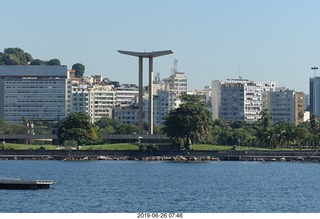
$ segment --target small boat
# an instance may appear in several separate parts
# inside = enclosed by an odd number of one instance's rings
[[[55,183],[55,181],[51,180],[29,180],[11,179],[0,179],[0,189],[29,189],[33,190],[40,189],[49,189],[50,185],[56,184]]]

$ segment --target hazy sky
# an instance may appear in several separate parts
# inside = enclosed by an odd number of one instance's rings
[[[174,54],[154,59],[154,73],[160,72],[162,79],[170,76],[174,60],[178,59],[178,71],[184,71],[188,79],[188,89],[201,89],[213,80],[242,77],[253,80],[269,80],[276,81],[277,85],[308,93],[308,83],[313,74],[311,67],[315,65],[320,67],[320,1],[316,0],[181,0],[92,0],[88,1],[74,0],[21,0],[9,1],[1,0],[1,26],[0,51],[9,47],[18,47],[31,54],[35,58],[46,60],[57,58],[70,69],[73,64],[79,62],[85,65],[86,69],[85,75],[99,74],[122,83],[138,83],[138,58],[119,54],[117,50],[147,51],[172,49]],[[145,59],[145,81],[146,83],[148,63]]]

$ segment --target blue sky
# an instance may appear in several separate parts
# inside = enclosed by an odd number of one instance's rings
[[[308,93],[308,83],[313,74],[310,68],[315,65],[320,67],[320,1],[316,0],[183,0],[161,0],[156,1],[146,0],[92,0],[88,1],[62,0],[49,1],[39,0],[17,0],[13,1],[1,1],[1,31],[0,50],[10,47],[18,47],[31,54],[36,58],[47,60],[57,58],[69,68],[75,63],[80,62],[86,66],[85,75],[100,74],[112,80],[116,80],[122,83],[138,83],[138,58],[118,54],[117,50],[147,51],[172,49],[174,54],[167,56],[156,58],[154,62],[154,73],[160,72],[162,78],[169,77],[174,60],[178,59],[178,71],[184,71],[188,79],[188,89],[201,89],[213,80],[220,80],[241,77],[253,80],[271,80],[276,81],[277,85]],[[147,71],[148,63],[146,59],[145,64],[145,82],[147,82]]]

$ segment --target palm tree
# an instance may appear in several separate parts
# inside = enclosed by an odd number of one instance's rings
[[[319,140],[319,122],[318,118],[315,114],[311,114],[310,119],[310,131],[312,134],[311,136],[313,143],[314,146],[318,144],[317,143]]]
[[[274,130],[272,127],[272,119],[271,115],[267,109],[263,109],[260,114],[261,114],[261,118],[259,120],[260,127],[257,133],[259,138],[262,145],[263,146],[272,147],[272,146],[274,139]]]
[[[265,128],[265,129],[271,126],[272,124],[272,117],[269,111],[267,110],[269,109],[263,109],[260,114],[261,116],[262,117],[258,120],[262,123],[263,128]]]

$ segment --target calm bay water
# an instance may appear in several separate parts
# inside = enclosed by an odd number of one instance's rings
[[[0,177],[28,179],[51,179],[58,182],[48,190],[0,190],[0,213],[33,212],[65,213],[70,212],[110,213],[115,212],[184,212],[189,213],[250,212],[289,212],[320,213],[319,207],[320,193],[319,189],[320,175],[320,165],[315,163],[273,162],[225,162],[179,163],[158,161],[152,162],[132,161],[6,161],[0,161]]]

